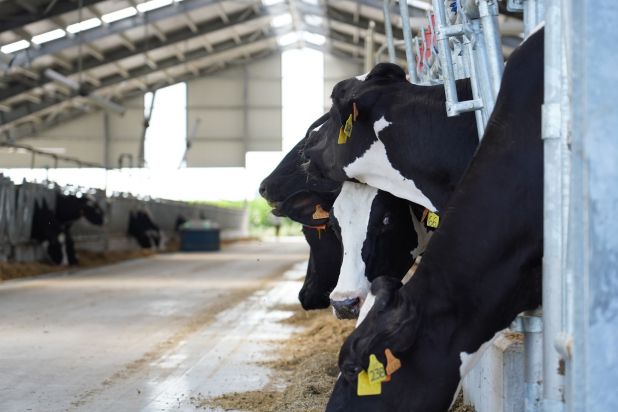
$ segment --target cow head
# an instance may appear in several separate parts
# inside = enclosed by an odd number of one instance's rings
[[[159,226],[154,223],[150,214],[147,210],[138,210],[136,211],[131,211],[129,215],[128,234],[134,238],[142,248],[154,248],[159,247],[161,239]]]
[[[310,133],[303,149],[303,156],[307,161],[307,171],[310,176],[323,176],[340,182],[354,178],[345,171],[345,167],[364,154],[377,139],[374,129],[374,123],[377,119],[374,106],[379,97],[383,94],[386,86],[391,85],[390,90],[395,90],[400,84],[407,84],[404,71],[398,66],[390,63],[380,63],[362,80],[351,78],[340,82],[334,87],[331,95],[332,105],[329,113],[330,117],[318,133]],[[346,135],[346,123],[350,126]]]
[[[458,370],[460,363],[458,354],[448,350],[448,339],[437,339],[436,335],[427,338],[419,333],[422,315],[414,301],[406,293],[401,293],[399,280],[387,277],[381,277],[372,282],[372,292],[375,296],[375,303],[367,317],[344,342],[339,355],[339,365],[341,372],[326,409],[327,412],[342,412],[351,410],[359,412],[382,410],[403,410],[411,412],[443,411],[448,409],[460,378]],[[372,396],[359,396],[357,392],[357,383],[359,372],[368,369],[370,355],[374,355],[385,366],[389,365],[386,355],[387,348],[402,364],[390,377],[390,381],[381,383],[381,394]]]
[[[403,278],[412,265],[415,259],[424,247],[424,242],[419,248],[419,240],[426,240],[418,230],[424,230],[413,223],[408,202],[385,192],[363,184],[345,182],[340,193],[335,202],[331,219],[333,226],[337,228],[342,240],[344,255],[337,284],[330,297],[334,312],[338,318],[355,318],[359,316],[360,310],[369,291],[371,282],[379,276],[390,276],[399,279]]]
[[[294,201],[291,197],[301,193],[311,192],[317,195],[322,194],[329,196],[339,191],[340,183],[316,175],[309,177],[306,172],[301,154],[301,149],[305,146],[306,137],[297,143],[295,147],[290,150],[269,176],[262,181],[259,188],[259,193],[273,208],[274,215],[285,215],[295,220],[292,216],[281,210],[282,203],[288,201],[288,208],[291,208]],[[307,133],[313,132],[318,133],[323,127],[324,123],[328,117],[328,114],[321,117],[312,124]]]
[[[303,231],[304,236],[310,247],[310,253],[307,271],[303,285],[298,297],[301,304],[305,310],[322,309],[329,306],[329,295],[337,283],[342,256],[342,249],[340,241],[330,226],[327,226],[323,229],[304,226]]]
[[[104,211],[94,197],[90,195],[85,195],[87,196],[82,197],[82,204],[81,211],[83,216],[91,223],[99,226],[103,225],[104,221]]]

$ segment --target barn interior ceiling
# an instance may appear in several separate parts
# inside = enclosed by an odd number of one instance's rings
[[[375,22],[374,38],[377,48],[386,42],[382,0],[122,0],[7,0],[0,4],[0,141],[14,142],[94,110],[122,111],[122,101],[170,84],[205,76],[232,66],[253,61],[287,49],[304,46],[349,59],[363,60],[365,33],[371,20]],[[500,16],[505,56],[518,44],[523,27],[519,18],[505,14]],[[428,24],[427,13],[431,8],[431,0],[408,0],[411,27],[415,33]],[[390,5],[395,39],[403,39],[397,3],[392,1]],[[403,46],[399,46],[397,52],[401,65],[405,62]]]

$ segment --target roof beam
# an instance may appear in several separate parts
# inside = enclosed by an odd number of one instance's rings
[[[100,38],[105,37],[149,24],[185,13],[217,3],[217,0],[185,0],[179,3],[174,2],[170,5],[144,13],[139,13],[134,16],[123,19],[85,31],[81,32],[79,36],[72,37],[67,37],[45,43],[36,49],[32,48],[28,49],[28,53],[16,53],[12,65],[17,66],[27,65],[33,60],[39,57],[64,50],[68,48],[76,46],[81,42],[87,43],[92,42]]]
[[[15,140],[31,137],[61,123],[78,118],[84,115],[85,111],[75,107],[69,102],[64,102],[55,107],[44,121],[34,127],[22,128],[18,127],[10,131],[11,137]],[[133,83],[138,87],[120,96],[123,101],[140,95],[147,91],[163,87],[167,84],[159,83],[147,84],[138,79],[133,79]],[[189,81],[204,76],[204,72],[196,68],[196,70],[191,70],[183,75],[175,78],[175,82]],[[273,53],[261,54],[263,51],[252,57],[255,60],[265,58]],[[223,67],[217,66],[207,74],[212,74],[225,68],[225,64]],[[343,52],[338,54],[343,56]]]
[[[9,30],[13,30],[31,23],[46,19],[66,13],[75,10],[79,8],[79,1],[57,1],[50,10],[37,10],[33,13],[28,12],[10,16],[3,16],[0,19],[0,32],[4,32]],[[82,6],[87,6],[98,3],[105,0],[81,0]]]
[[[100,82],[100,86],[94,86],[87,91],[91,93],[103,88],[108,88],[135,78],[140,78],[156,72],[162,72],[170,68],[206,58],[210,58],[217,61],[222,57],[225,61],[226,56],[235,52],[242,52],[249,46],[257,44],[267,44],[275,42],[278,35],[272,34],[267,36],[263,36],[256,41],[252,42],[248,42],[250,34],[242,37],[243,43],[238,46],[234,40],[229,40],[219,44],[214,47],[214,52],[210,53],[202,48],[185,52],[185,61],[181,61],[175,56],[166,58],[156,62],[158,68],[154,69],[146,65],[126,71],[129,77],[115,74],[107,77],[98,79]],[[16,105],[11,112],[5,116],[5,122],[0,128],[0,132],[10,129],[23,121],[24,118],[30,117],[38,112],[48,110],[52,107],[64,101],[52,96],[47,96],[43,98],[38,98],[30,104],[24,104]],[[73,98],[78,97],[78,93],[74,93]]]
[[[96,50],[101,56],[87,58],[85,55],[82,61],[81,68],[85,71],[99,67],[107,64],[120,62],[118,61],[159,48],[175,45],[179,43],[193,38],[222,30],[229,29],[239,24],[244,24],[257,22],[261,20],[267,20],[269,16],[252,12],[243,20],[239,21],[237,20],[245,11],[240,11],[229,15],[230,19],[230,23],[224,23],[217,19],[203,22],[196,25],[197,31],[193,31],[189,28],[184,27],[166,34],[167,40],[161,41],[154,36],[143,39],[135,43],[125,43],[126,47],[120,47],[104,52]],[[35,87],[40,87],[50,80],[41,75],[41,80],[36,84],[32,85],[22,84],[18,84],[0,91],[0,101],[7,99]],[[77,72],[77,65],[74,65],[73,70],[56,70],[67,77]],[[213,52],[214,46],[205,39],[204,46],[208,52]],[[271,7],[274,12],[282,12],[288,8],[283,7],[276,8]]]

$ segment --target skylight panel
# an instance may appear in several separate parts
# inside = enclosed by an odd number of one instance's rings
[[[105,14],[100,18],[106,23],[110,23],[130,17],[131,17],[137,14],[137,10],[133,7],[129,7],[112,12]]]
[[[66,31],[73,34],[100,26],[102,24],[100,19],[95,17],[90,19],[89,19],[67,26]]]
[[[18,41],[4,45],[4,46],[0,47],[0,52],[7,54],[13,53],[27,48],[31,45],[30,44],[27,40],[23,40],[23,39]]]
[[[66,32],[62,29],[58,28],[32,37],[31,42],[38,45],[55,40],[66,36]]]

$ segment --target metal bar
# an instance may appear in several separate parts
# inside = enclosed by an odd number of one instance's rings
[[[396,59],[395,52],[393,34],[392,25],[390,11],[390,0],[383,0],[383,6],[384,22],[386,38],[387,42],[388,54],[388,62],[395,63]]]
[[[237,51],[245,50],[250,47],[261,46],[267,47],[277,36],[273,34],[261,38],[253,43],[242,43],[239,47],[232,39],[215,46],[213,53],[203,49],[194,50],[186,53],[184,61],[180,61],[176,56],[170,57],[157,62],[158,67],[153,69],[147,65],[140,66],[129,71],[131,78],[139,78],[146,75],[198,60],[209,58],[215,59],[215,58],[228,55]],[[0,132],[13,126],[10,124],[34,113],[48,108],[67,100],[45,96],[43,100],[40,104],[35,104],[21,105],[13,108],[10,119],[6,119],[5,123],[0,126]],[[93,88],[89,91],[93,91],[127,81],[128,79],[118,74],[114,74],[106,78],[101,79],[101,85]],[[248,41],[248,36],[242,36],[243,42]]]
[[[177,45],[179,43],[207,34],[227,29],[246,24],[256,24],[263,20],[268,19],[268,16],[257,14],[247,16],[243,19],[239,20],[243,13],[241,12],[230,14],[230,22],[226,23],[218,20],[214,21],[206,21],[197,25],[198,31],[194,32],[184,27],[167,33],[167,40],[162,42],[154,36],[149,36],[134,42],[132,49],[122,46],[101,52],[103,58],[101,59],[86,56],[82,58],[82,70],[87,71],[93,69],[139,55],[154,49]],[[22,84],[17,84],[4,90],[0,90],[0,100],[5,100],[37,87],[41,87],[49,82],[49,78],[45,76],[39,76],[38,80]],[[76,63],[72,70],[57,70],[62,76],[70,76],[80,73]],[[277,13],[283,12],[285,9],[280,7],[276,7],[270,12]]]
[[[474,60],[472,56],[472,46],[470,40],[466,38],[464,41],[463,48],[464,65],[470,70],[469,74],[472,92],[474,100],[480,100],[480,93]],[[484,134],[485,123],[482,110],[475,110],[475,116],[477,127],[477,131],[480,141]]]
[[[412,40],[412,34],[410,25],[408,9],[407,2],[404,0],[399,1],[400,10],[400,14],[402,22],[403,33],[405,44],[407,67],[408,65],[408,71],[410,78],[410,82],[414,83],[418,83],[418,79],[415,70],[413,49]]]
[[[567,410],[575,412],[618,411],[618,352],[615,347],[618,340],[618,259],[618,220],[615,215],[618,196],[615,186],[618,176],[618,141],[615,137],[615,131],[618,127],[618,119],[613,109],[618,98],[618,89],[608,86],[616,83],[615,55],[609,42],[618,36],[618,4],[613,0],[601,0],[593,1],[569,0],[562,3],[568,7],[567,20],[563,27],[568,43],[567,74],[572,107],[570,112],[571,150],[572,167],[570,188],[568,265],[566,271],[572,284],[572,323],[569,327],[573,337],[572,359],[567,370]]]
[[[217,3],[217,0],[185,0],[179,3],[175,2],[170,5],[144,13],[139,13],[134,16],[123,19],[85,31],[80,32],[81,41],[85,43],[90,43],[100,38],[116,34],[148,24],[150,24]],[[27,53],[22,52],[15,54],[12,64],[13,67],[18,66],[27,66],[30,61],[42,56],[59,52],[71,47],[77,46],[80,41],[78,37],[65,37],[42,45],[37,48],[30,48]]]
[[[499,90],[504,66],[504,61],[502,53],[501,38],[498,23],[498,8],[495,0],[478,0],[478,6],[486,50],[488,63],[488,69],[492,95],[495,102]]]
[[[564,408],[562,400],[564,396],[564,377],[559,374],[561,357],[554,347],[554,342],[563,329],[562,313],[563,309],[563,269],[562,265],[563,237],[563,199],[562,195],[563,183],[562,147],[564,143],[561,134],[561,70],[562,66],[561,15],[561,0],[547,0],[544,61],[545,65],[544,80],[543,128],[544,150],[544,212],[543,279],[543,304],[544,308],[543,331],[543,412],[561,412]]]
[[[452,57],[450,52],[449,37],[443,31],[446,27],[446,17],[443,0],[432,0],[436,22],[436,33],[439,50],[439,55],[444,83],[446,102],[447,116],[454,116],[460,113],[457,109],[458,100],[455,82],[451,72],[452,66]]]
[[[364,66],[365,72],[369,72],[373,68],[374,64],[374,34],[375,22],[370,20],[369,26],[366,32],[365,41],[365,47]]]

